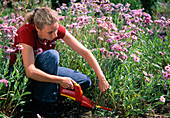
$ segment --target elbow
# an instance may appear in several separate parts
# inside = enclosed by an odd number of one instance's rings
[[[26,74],[27,78],[31,78],[31,74],[32,75],[29,71],[26,71]]]
[[[82,57],[85,58],[90,56],[91,55],[92,55],[91,51],[87,49],[85,49],[82,54]]]
[[[27,69],[25,71],[27,78],[32,78],[32,72]]]
[[[27,67],[29,68],[25,68],[25,72],[27,77],[30,78],[32,78],[34,73],[34,68],[32,67]]]

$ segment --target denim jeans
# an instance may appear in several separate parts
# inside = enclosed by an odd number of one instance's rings
[[[81,84],[80,85],[82,89],[83,90],[87,89],[90,85],[91,87],[91,82],[90,78],[86,75],[71,69],[63,67],[59,67],[59,54],[56,50],[50,49],[52,50],[48,50],[36,56],[35,64],[36,68],[37,68],[49,74],[54,75],[65,77],[69,77],[71,78],[79,84]],[[32,80],[31,85],[32,92],[33,98],[34,98],[41,101],[46,102],[56,102],[58,99],[60,95],[59,87],[60,85],[56,83],[43,82],[39,82],[39,81]]]

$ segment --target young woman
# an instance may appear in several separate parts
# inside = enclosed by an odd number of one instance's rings
[[[98,63],[95,58],[90,51],[83,46],[77,39],[66,30],[66,28],[60,25],[57,13],[53,10],[49,8],[45,7],[40,7],[42,8],[38,8],[27,14],[26,13],[25,20],[26,24],[25,24],[18,29],[17,34],[18,34],[15,38],[14,46],[20,44],[23,46],[22,55],[23,62],[26,74],[27,77],[32,79],[31,85],[32,87],[32,92],[33,98],[37,101],[41,101],[38,103],[42,103],[38,105],[39,109],[38,113],[43,114],[49,112],[43,108],[43,103],[53,103],[58,100],[59,89],[59,85],[64,88],[73,89],[73,84],[76,83],[80,84],[83,90],[87,89],[91,85],[91,81],[89,77],[79,72],[63,67],[59,67],[59,54],[55,49],[57,39],[62,38],[64,42],[68,45],[75,51],[83,57],[94,70],[99,80],[99,87],[100,91],[104,92],[110,87]],[[15,60],[15,55],[11,55],[10,65],[14,64]],[[45,104],[44,107],[48,107]]]

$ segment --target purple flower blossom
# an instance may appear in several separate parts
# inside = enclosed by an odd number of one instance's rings
[[[123,52],[121,50],[120,55],[121,53],[121,58],[127,60],[127,55]]]
[[[62,6],[60,6],[60,9],[67,10],[65,9],[69,9],[68,8],[65,3],[62,3]]]
[[[108,57],[109,58],[114,56],[113,52],[109,52]]]
[[[102,41],[104,40],[104,38],[100,37],[97,38]]]
[[[103,48],[98,49],[102,52],[106,51],[105,50],[104,46]]]
[[[115,45],[111,45],[111,50],[113,50],[122,51],[122,47],[118,44],[113,44]]]
[[[90,33],[96,33],[96,29],[95,31],[93,27],[90,31]]]
[[[166,20],[166,19],[163,15],[161,18],[161,20],[167,21]]]
[[[40,48],[34,51],[36,53],[34,54],[38,54],[37,55],[42,53],[43,52],[42,48]]]
[[[123,51],[127,52],[129,51],[125,48],[123,48]]]
[[[154,74],[148,74],[149,77],[154,78],[153,75]]]
[[[63,16],[59,16],[59,20],[64,20],[66,18]]]
[[[135,53],[140,55],[141,53],[142,52],[136,51],[135,52]]]
[[[165,70],[168,71],[170,71],[170,65],[166,66],[165,65]]]
[[[57,13],[60,14],[62,13],[60,8],[56,8]]]
[[[170,26],[170,20],[169,18],[166,22],[166,25],[167,27]]]
[[[132,34],[132,39],[135,40],[137,40],[137,36],[133,35]]]
[[[6,88],[8,85],[8,81],[6,79],[2,79],[1,78],[0,83],[5,83]]]
[[[150,82],[150,80],[147,76],[145,79],[146,82]]]
[[[119,8],[123,6],[123,4],[119,3],[115,6],[115,8]]]
[[[125,38],[129,38],[131,35],[131,33],[125,33],[124,36]]]
[[[157,23],[160,24],[165,22],[162,20],[155,20],[154,23]]]
[[[166,101],[164,97],[162,96],[160,96],[160,100],[161,102],[165,102]]]
[[[5,51],[7,54],[12,53],[16,51],[17,50],[9,47],[8,47],[6,51]]]
[[[164,90],[167,90],[167,86],[168,87],[165,83],[164,88],[165,86]]]
[[[140,60],[140,58],[136,56],[135,55],[134,60],[135,62],[139,62]]]
[[[112,39],[111,38],[107,38],[109,39],[105,42],[112,43]]]
[[[129,55],[132,57],[136,57],[136,55],[134,54]]]
[[[162,70],[163,78],[167,80],[168,76],[168,73],[163,71]]]
[[[22,45],[21,44],[17,44],[16,47],[18,50],[23,50],[24,49]]]
[[[144,76],[147,76],[147,72],[145,71],[143,71]]]
[[[163,57],[165,54],[163,52],[159,51],[158,53],[162,55]]]

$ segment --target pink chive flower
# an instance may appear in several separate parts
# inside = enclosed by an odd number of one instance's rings
[[[137,36],[133,35],[132,34],[132,39],[135,40],[137,40]]]
[[[16,46],[18,50],[23,50],[24,49],[22,45],[21,44],[17,44]]]
[[[96,30],[92,29],[91,28],[90,33],[96,33]]]
[[[167,86],[168,87],[165,83],[164,88],[165,86],[164,90],[167,90]]]
[[[10,48],[8,48],[5,52],[9,54],[10,53],[15,52],[17,50]]]
[[[160,53],[163,57],[165,54],[163,52],[159,51],[159,55]]]
[[[99,40],[103,41],[104,39],[102,37],[98,37]]]
[[[59,19],[60,20],[64,20],[66,18],[64,16],[60,16]]]
[[[109,58],[114,56],[113,52],[109,52],[108,57]]]
[[[161,18],[161,20],[167,21],[166,20],[166,19],[163,15]]]
[[[120,36],[114,36],[115,41],[116,40],[120,40],[121,39]]]
[[[165,102],[166,101],[164,97],[162,96],[161,95],[160,100],[161,102]]]
[[[153,75],[154,74],[148,74],[149,77],[154,78]]]
[[[149,78],[147,76],[145,79],[146,82],[150,82]]]
[[[140,60],[140,58],[136,56],[135,58],[134,56],[134,61],[137,62],[141,61]]]
[[[168,76],[168,73],[163,71],[162,70],[163,78],[167,80]]]
[[[131,35],[131,33],[125,33],[124,36],[125,38],[129,38]]]
[[[134,54],[129,55],[132,57],[136,57],[136,55]]]
[[[120,56],[122,57],[120,58],[127,60],[127,55],[125,54]]]
[[[103,47],[99,49],[102,53],[103,52],[105,51],[105,48]]]
[[[57,8],[56,10],[58,14],[61,14],[62,13],[60,8]]]
[[[120,54],[118,54],[120,53],[115,51],[114,53],[116,56],[116,58],[118,58]]]
[[[165,70],[168,71],[170,71],[170,65],[166,66],[165,65]]]
[[[167,71],[168,77],[169,79],[170,77],[170,70]]]
[[[123,51],[127,52],[129,51],[125,48],[123,48]]]
[[[132,45],[130,44],[132,43],[128,42],[126,47],[128,48]]]
[[[42,48],[39,48],[33,52],[35,52],[36,55],[37,53],[37,55],[42,53],[43,52]]]
[[[136,51],[136,53],[140,55],[141,53],[142,52]]]
[[[112,43],[112,39],[110,38],[108,38],[106,42],[111,43]]]
[[[147,72],[145,71],[143,71],[144,76],[147,76]]]
[[[2,79],[1,78],[0,83],[5,83],[6,88],[8,85],[8,81],[6,79]]]

